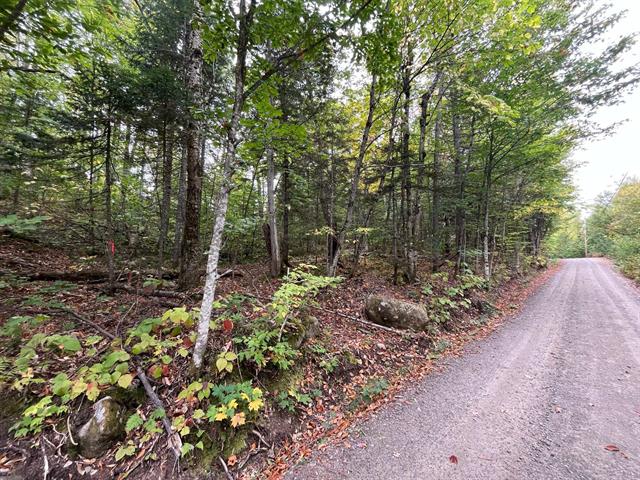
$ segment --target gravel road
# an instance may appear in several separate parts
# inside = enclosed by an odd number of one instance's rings
[[[470,344],[463,356],[444,361],[442,371],[433,374],[404,393],[400,399],[360,426],[349,440],[351,447],[331,447],[290,471],[286,479],[448,479],[573,479],[640,480],[640,296],[633,286],[610,267],[606,260],[594,259],[565,260],[559,271],[536,293],[529,298],[520,314],[509,320],[488,338]]]

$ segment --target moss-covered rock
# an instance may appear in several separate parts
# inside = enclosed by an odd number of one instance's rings
[[[109,397],[104,397],[93,405],[94,414],[85,424],[80,427],[76,434],[79,452],[84,458],[95,458],[104,454],[113,444],[117,440],[122,437],[124,433],[125,415],[125,408],[117,401]]]
[[[365,312],[368,319],[373,322],[388,327],[418,331],[427,331],[431,321],[425,308],[420,305],[396,299],[391,297],[379,295],[371,295],[366,299]]]

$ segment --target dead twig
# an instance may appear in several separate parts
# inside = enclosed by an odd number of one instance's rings
[[[78,445],[78,444],[74,439],[71,432],[70,423],[70,416],[68,416],[67,419],[67,428],[70,441],[74,446]]]
[[[232,474],[230,473],[226,463],[222,457],[218,457],[220,462],[222,465],[228,479],[229,480],[235,480]]]
[[[258,437],[259,441],[260,441],[266,445],[267,447],[271,448],[271,444],[270,444],[267,442],[259,431],[253,428],[252,433]]]
[[[44,442],[41,442],[41,446],[43,457],[44,466],[43,464],[44,471],[43,478],[45,480],[47,480],[48,475],[49,473],[49,464],[45,449]]]

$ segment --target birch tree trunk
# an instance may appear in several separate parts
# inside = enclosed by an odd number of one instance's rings
[[[254,5],[252,1],[247,9],[245,0],[240,0],[239,4],[238,25],[239,23],[236,51],[235,82],[233,110],[229,124],[225,141],[223,167],[223,174],[214,206],[216,207],[214,221],[213,232],[207,258],[206,276],[193,356],[193,363],[196,370],[201,368],[207,344],[209,331],[209,325],[218,277],[217,271],[228,205],[229,195],[232,185],[232,176],[236,167],[236,151],[238,140],[237,136],[242,112],[244,105],[244,87],[246,71],[246,62],[249,28],[253,14]]]

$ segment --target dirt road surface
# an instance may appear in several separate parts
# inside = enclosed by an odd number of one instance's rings
[[[441,372],[433,374],[403,394],[401,398],[359,427],[349,440],[350,448],[343,446],[331,447],[290,471],[286,478],[291,480],[332,479],[448,479],[521,479],[534,480],[585,479],[629,480],[640,479],[640,294],[602,259],[566,260],[552,279],[527,301],[520,314],[509,320],[488,338],[471,344],[462,356],[448,360]]]

